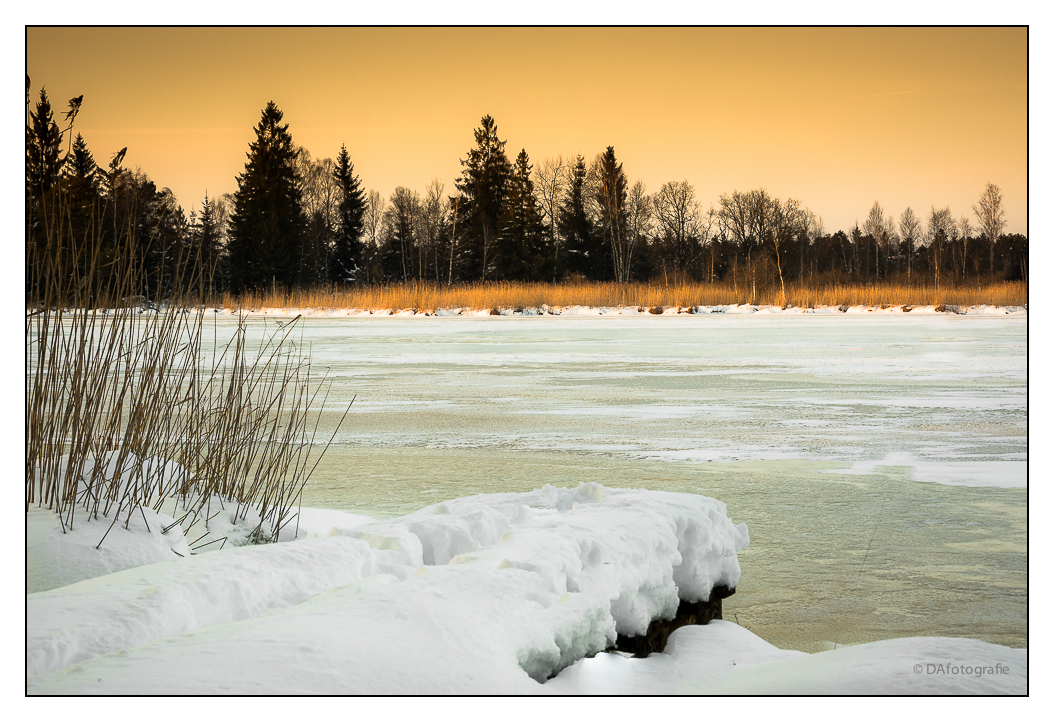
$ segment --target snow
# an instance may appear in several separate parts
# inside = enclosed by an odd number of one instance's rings
[[[27,594],[64,586],[87,579],[134,567],[191,556],[187,540],[179,530],[174,529],[164,536],[161,530],[175,521],[172,517],[145,508],[132,514],[125,529],[125,515],[114,525],[114,517],[87,520],[82,513],[75,518],[73,527],[64,533],[57,514],[47,509],[34,508],[26,513],[26,578]],[[105,543],[99,545],[105,535]]]
[[[814,654],[779,649],[732,622],[716,620],[707,625],[683,627],[672,633],[665,651],[639,660],[612,654],[601,654],[578,662],[545,685],[547,691],[564,694],[595,694],[860,695],[950,695],[1027,694],[1028,651],[967,639],[941,638],[902,638],[845,647]]]
[[[354,693],[525,692],[572,662],[609,647],[617,634],[639,634],[654,617],[672,617],[679,601],[707,599],[714,585],[736,586],[740,573],[736,552],[748,544],[746,525],[731,523],[721,502],[697,495],[615,489],[589,484],[573,489],[544,488],[525,494],[480,495],[437,504],[405,517],[332,528],[327,536],[265,546],[236,548],[128,569],[27,597],[27,672],[32,692],[269,692]]]

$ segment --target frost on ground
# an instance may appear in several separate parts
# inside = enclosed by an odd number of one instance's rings
[[[721,502],[697,495],[615,489],[588,483],[572,490],[548,486],[532,492],[473,496],[441,503],[403,517],[380,521],[338,511],[301,510],[301,529],[296,541],[225,549],[136,567],[27,596],[27,685],[30,693],[163,694],[255,693],[268,694],[358,693],[369,694],[530,693],[539,694],[806,693],[1026,693],[1027,651],[961,639],[922,638],[890,640],[810,655],[778,649],[737,625],[719,621],[675,631],[664,653],[637,660],[603,652],[619,634],[640,634],[655,617],[672,617],[679,600],[706,600],[716,584],[735,587],[741,575],[736,553],[749,543],[745,524],[734,525]],[[137,534],[145,545],[157,543],[144,527]]]

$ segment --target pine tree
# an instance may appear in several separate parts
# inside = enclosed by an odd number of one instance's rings
[[[497,254],[499,275],[506,280],[535,281],[549,276],[544,230],[531,179],[531,168],[525,148],[518,155],[508,182],[506,195],[499,220],[500,240]]]
[[[232,285],[237,289],[265,287],[274,283],[287,287],[295,283],[299,276],[301,242],[307,223],[302,202],[302,192],[297,180],[295,168],[296,153],[287,124],[281,125],[283,114],[272,101],[268,103],[256,128],[256,140],[250,144],[245,171],[237,177],[239,187],[234,196],[234,208],[230,222],[229,256]]]
[[[485,281],[493,272],[495,260],[494,255],[498,232],[498,218],[505,196],[507,182],[513,171],[504,150],[506,142],[498,139],[495,120],[487,114],[481,120],[481,127],[474,131],[477,147],[470,150],[466,158],[460,162],[464,167],[462,178],[455,182],[462,196],[458,215],[465,219],[464,227],[465,245],[471,255],[469,275]]]
[[[365,193],[358,177],[354,175],[354,166],[344,145],[342,145],[333,175],[339,189],[340,197],[338,208],[338,223],[330,268],[331,280],[349,282],[355,280],[358,272],[363,263],[362,234],[366,200]]]
[[[571,182],[566,196],[561,204],[558,222],[559,232],[564,239],[566,251],[565,255],[566,271],[572,274],[580,274],[591,277],[593,260],[590,256],[595,254],[595,234],[585,210],[584,199],[584,187],[587,173],[583,156],[579,155],[572,171]]]

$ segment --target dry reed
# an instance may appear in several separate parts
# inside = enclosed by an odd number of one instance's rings
[[[177,499],[185,512],[178,521],[188,528],[200,517],[207,521],[214,503],[230,502],[236,518],[246,519],[250,508],[260,519],[249,535],[254,542],[273,541],[295,515],[302,490],[327,444],[320,451],[315,438],[319,419],[309,420],[324,381],[313,374],[309,357],[289,342],[296,320],[268,334],[254,347],[246,341],[246,320],[242,318],[231,341],[208,357],[202,350],[204,308],[187,298],[173,297],[162,303],[148,303],[132,294],[143,287],[143,271],[134,260],[144,256],[125,232],[115,270],[103,278],[99,262],[101,243],[97,237],[74,245],[61,235],[62,223],[55,223],[42,242],[29,244],[26,287],[39,289],[40,298],[26,309],[26,506],[44,506],[55,511],[64,531],[73,527],[78,509],[88,517],[112,519],[106,533],[120,520],[127,527],[134,513],[149,505],[158,511],[167,500]],[[71,245],[81,255],[71,263],[66,257]]]
[[[218,307],[248,311],[270,308],[331,310],[339,309],[435,311],[441,309],[489,310],[576,306],[609,307],[682,307],[748,304],[805,307],[856,305],[879,306],[980,305],[1019,306],[1027,304],[1027,282],[992,281],[978,284],[935,288],[931,285],[896,282],[868,285],[844,283],[787,284],[785,298],[777,284],[761,290],[752,298],[749,287],[727,283],[634,284],[570,282],[556,284],[507,282],[466,284],[450,286],[428,282],[413,282],[383,286],[357,287],[326,287],[231,294],[211,300]]]

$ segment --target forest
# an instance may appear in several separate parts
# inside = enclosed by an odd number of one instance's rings
[[[812,286],[897,284],[938,289],[1028,280],[1028,241],[1024,235],[1003,233],[1006,223],[1001,190],[988,182],[970,212],[955,216],[948,206],[888,211],[875,201],[861,225],[834,230],[798,198],[779,198],[762,188],[725,193],[705,209],[688,180],[672,180],[650,193],[642,181],[632,181],[610,145],[593,157],[548,157],[534,163],[525,149],[508,153],[494,117],[483,116],[451,189],[436,178],[421,192],[400,186],[387,198],[364,185],[345,146],[332,158],[318,158],[295,143],[281,110],[271,101],[263,110],[234,193],[205,199],[188,214],[168,188],[160,187],[141,169],[124,167],[125,148],[99,163],[75,127],[84,97],[73,98],[59,119],[43,87],[34,98],[27,76],[26,171],[26,302],[42,297],[44,285],[89,277],[102,294],[133,255],[142,296],[155,299],[185,293],[204,299],[263,291],[379,287],[419,282],[449,287],[466,284],[510,283],[722,284],[753,304],[765,293],[787,297],[786,285]]]

